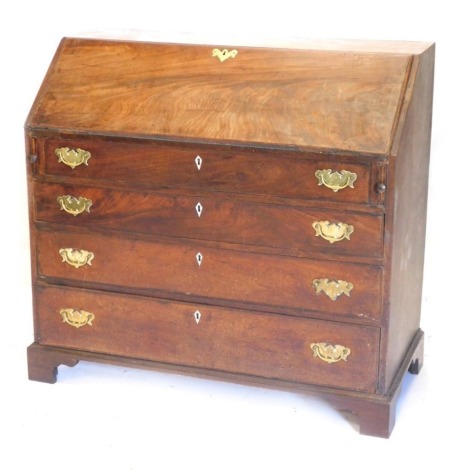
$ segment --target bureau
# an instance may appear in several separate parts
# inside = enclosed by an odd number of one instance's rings
[[[389,437],[394,424],[396,403],[405,372],[419,373],[423,359],[423,332],[419,329],[424,249],[434,61],[434,45],[425,43],[347,42],[315,42],[289,49],[150,43],[66,38],[60,45],[25,123],[30,219],[33,301],[35,339],[28,349],[29,379],[55,383],[58,365],[74,366],[81,360],[129,365],[318,394],[357,417],[361,433]]]

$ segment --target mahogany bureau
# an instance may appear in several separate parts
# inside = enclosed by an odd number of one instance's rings
[[[33,380],[55,383],[59,364],[74,365],[80,360],[123,364],[319,394],[358,417],[361,433],[389,437],[394,424],[396,402],[405,371],[417,373],[422,365],[423,333],[419,328],[424,249],[434,58],[434,45],[422,43],[344,42],[311,44],[285,49],[149,43],[66,38],[62,41],[31,110],[26,125],[35,339],[28,349],[29,378]]]

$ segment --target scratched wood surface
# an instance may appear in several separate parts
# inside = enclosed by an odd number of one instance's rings
[[[221,62],[212,55],[213,47],[88,40],[64,39],[50,69],[26,124],[28,128],[39,128],[86,133],[100,133],[112,135],[151,136],[207,141],[252,143],[266,145],[335,149],[383,154],[390,148],[395,120],[398,112],[401,94],[410,63],[408,54],[249,48],[239,47],[237,56]]]

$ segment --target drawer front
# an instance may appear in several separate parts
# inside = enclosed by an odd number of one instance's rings
[[[255,151],[251,149],[231,149],[220,147],[149,143],[132,143],[83,139],[67,140],[42,140],[42,151],[45,155],[43,173],[49,175],[117,181],[156,188],[161,187],[195,188],[234,193],[269,195],[278,197],[327,200],[350,203],[368,204],[370,195],[371,164],[356,164],[306,159],[301,154],[276,151]],[[317,173],[323,170],[332,170],[328,173]]]
[[[206,299],[220,299],[250,303],[261,308],[265,305],[298,309],[300,316],[306,310],[315,311],[373,321],[380,320],[381,303],[382,267],[358,265],[245,252],[212,248],[206,246],[152,242],[108,236],[74,233],[37,231],[37,255],[39,276],[47,278],[70,280],[99,286],[103,285],[160,291],[163,297],[173,292],[196,296]]]
[[[280,205],[272,205],[201,197],[173,196],[147,192],[121,191],[75,185],[63,185],[43,183],[34,183],[35,216],[37,221],[98,228],[125,230],[132,232],[207,240],[313,252],[318,251],[328,254],[350,254],[378,258],[382,258],[383,246],[383,216],[334,211],[327,211]],[[65,196],[76,198],[68,202],[61,200]]]
[[[270,314],[255,313],[186,303],[178,303],[138,297],[51,287],[38,287],[39,343],[150,360],[287,380],[369,392],[374,392],[376,386],[379,342],[379,329],[375,328]],[[325,349],[329,343],[335,347],[334,351]]]

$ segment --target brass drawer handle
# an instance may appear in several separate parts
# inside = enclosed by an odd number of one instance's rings
[[[351,351],[350,349],[344,346],[340,345],[335,345],[325,342],[320,343],[311,343],[310,346],[313,352],[313,357],[317,357],[322,360],[328,363],[334,363],[338,362],[342,360],[346,362],[348,356],[350,355]]]
[[[214,48],[212,52],[212,57],[216,57],[222,62],[230,58],[235,58],[238,53],[239,52],[235,49],[230,51],[227,49],[223,49],[222,51],[217,48]]]
[[[354,232],[354,227],[345,223],[340,222],[334,223],[327,221],[315,221],[312,225],[316,232],[316,236],[320,236],[331,243],[337,242],[345,239],[350,240],[350,235]]]
[[[357,174],[343,169],[340,173],[336,171],[333,173],[331,169],[318,170],[314,173],[319,182],[318,183],[319,186],[324,185],[329,188],[336,192],[347,187],[354,188],[353,183],[357,180]]]
[[[55,151],[56,156],[58,156],[58,162],[61,162],[73,169],[78,166],[83,164],[88,166],[88,161],[91,157],[91,153],[82,149],[70,149],[67,147],[63,147],[61,148],[57,148]]]
[[[94,258],[94,253],[85,250],[81,250],[70,248],[60,248],[59,253],[62,257],[62,262],[65,262],[74,267],[77,268],[81,267],[87,264],[87,265],[91,266],[91,262]]]
[[[326,278],[319,279],[314,279],[312,284],[316,291],[317,296],[323,291],[332,301],[334,301],[343,294],[350,297],[350,293],[353,288],[353,284],[347,281],[341,280],[330,280]]]
[[[69,195],[57,196],[57,201],[60,207],[60,209],[66,211],[66,212],[75,216],[84,212],[85,211],[89,213],[92,205],[92,201],[84,197],[76,197]]]
[[[76,328],[79,328],[86,325],[92,326],[92,322],[95,318],[94,314],[84,310],[69,308],[64,308],[59,311],[64,323],[66,323]]]

